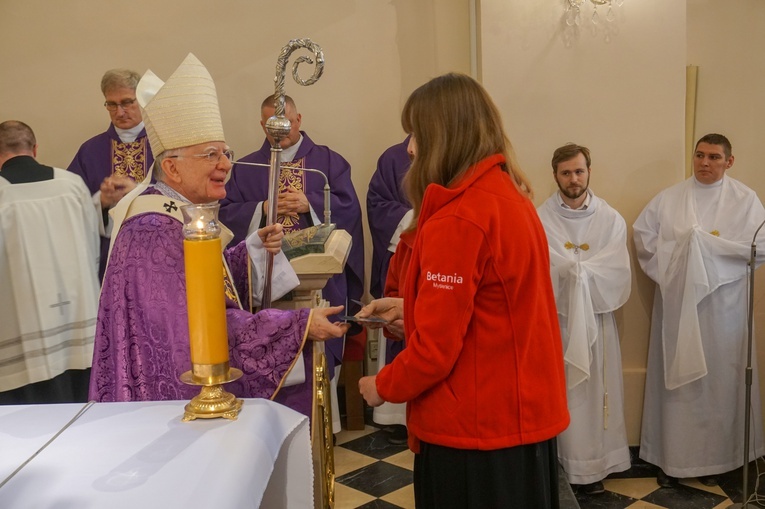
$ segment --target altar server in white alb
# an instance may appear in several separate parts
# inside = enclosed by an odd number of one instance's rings
[[[558,456],[569,482],[581,492],[592,495],[605,492],[602,481],[609,473],[625,471],[631,466],[623,412],[623,389],[619,338],[613,312],[625,303],[630,293],[631,277],[625,221],[618,213],[589,189],[591,159],[589,150],[585,147],[570,143],[557,149],[552,158],[553,177],[560,188],[539,207],[538,212],[548,238],[552,278],[563,344],[566,373],[568,406],[571,417],[571,424],[558,438]]]
[[[657,483],[670,487],[678,478],[699,477],[704,484],[716,485],[716,475],[741,467],[743,462],[747,328],[747,264],[755,231],[765,218],[765,210],[754,191],[725,173],[734,163],[730,141],[720,134],[708,134],[697,142],[693,158],[693,176],[659,193],[643,210],[634,225],[635,242],[639,261],[644,272],[657,283],[654,299],[639,457],[660,467]],[[751,459],[765,454],[756,362],[752,386]],[[765,234],[761,231],[757,244],[765,247]],[[765,260],[765,250],[760,249],[758,264]]]
[[[37,143],[32,129],[22,122],[10,120],[0,123],[0,404],[55,403],[86,401],[93,349],[99,288],[97,273],[99,257],[99,220],[87,187],[79,176],[65,170],[40,164],[36,161]]]

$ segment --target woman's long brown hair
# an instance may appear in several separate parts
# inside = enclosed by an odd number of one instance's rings
[[[410,229],[416,227],[425,190],[429,184],[434,183],[447,187],[465,173],[472,166],[491,155],[504,154],[506,162],[503,168],[512,178],[519,190],[528,196],[532,196],[531,186],[516,162],[511,144],[504,131],[498,110],[486,91],[477,81],[463,74],[451,73],[433,79],[415,90],[408,99],[402,112],[402,125],[405,131],[412,134],[418,149],[404,182],[414,213]]]

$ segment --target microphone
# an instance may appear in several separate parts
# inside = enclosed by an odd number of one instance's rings
[[[306,171],[318,174],[323,178],[325,183],[324,188],[324,225],[328,227],[331,223],[330,196],[330,187],[328,181],[328,177],[321,171],[317,169],[304,168],[286,165],[282,165],[281,168],[300,170]],[[270,168],[270,164],[245,162],[240,160],[232,163],[242,165],[266,167]]]

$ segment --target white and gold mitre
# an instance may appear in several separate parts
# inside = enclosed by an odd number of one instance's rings
[[[204,66],[193,54],[190,53],[165,83],[150,70],[145,73],[136,89],[136,96],[142,111],[143,119],[153,154],[157,156],[166,150],[190,146],[211,141],[225,141],[215,85],[210,74]]]

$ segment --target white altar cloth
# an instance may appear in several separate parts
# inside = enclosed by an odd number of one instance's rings
[[[96,403],[0,489],[0,507],[46,509],[129,508],[133,509],[206,507],[229,508],[313,508],[313,476],[308,418],[266,399],[246,399],[238,420],[213,419],[182,422],[184,401],[113,403]],[[0,406],[0,484],[74,417],[84,405],[78,404]]]

